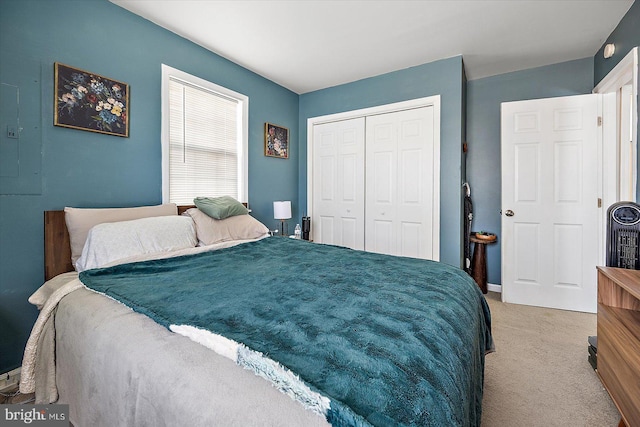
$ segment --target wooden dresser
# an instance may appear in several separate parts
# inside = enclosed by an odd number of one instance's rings
[[[597,326],[598,347],[597,352],[597,370],[601,380],[621,414],[623,420],[629,427],[640,426],[640,271],[608,267],[598,267],[598,303]]]

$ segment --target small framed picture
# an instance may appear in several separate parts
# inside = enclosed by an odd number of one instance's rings
[[[279,158],[288,159],[289,155],[289,131],[287,128],[268,123],[265,123],[265,156],[275,157]]]
[[[124,83],[89,72],[55,62],[55,86],[54,125],[124,137],[129,137],[129,85]]]

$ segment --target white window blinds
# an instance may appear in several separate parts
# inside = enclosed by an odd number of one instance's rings
[[[170,72],[165,75],[163,101],[163,151],[163,200],[181,205],[192,204],[195,197],[207,196],[212,197],[227,195],[246,202],[246,120],[248,99],[243,95],[235,93],[185,73],[166,67]]]

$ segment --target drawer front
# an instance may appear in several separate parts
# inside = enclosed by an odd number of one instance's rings
[[[599,307],[598,314],[598,345],[597,362],[598,372],[605,386],[629,425],[640,426],[640,341],[623,324],[620,315],[624,315],[627,310],[613,309],[606,307]]]

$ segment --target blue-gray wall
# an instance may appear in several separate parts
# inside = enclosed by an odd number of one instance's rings
[[[299,177],[300,177],[299,198],[301,206],[306,206],[307,201],[306,186],[307,155],[306,146],[308,118],[371,107],[418,98],[436,95],[441,95],[441,235],[440,260],[456,266],[461,266],[462,234],[461,206],[463,120],[464,112],[463,99],[464,77],[462,57],[458,56],[342,85],[300,95],[300,119],[299,123],[300,141]]]
[[[467,85],[467,140],[468,144],[467,163],[467,178],[471,186],[474,211],[473,229],[489,231],[498,235],[498,244],[487,245],[488,283],[501,284],[501,219],[500,215],[501,203],[501,169],[500,106],[503,102],[591,93],[593,78],[593,57],[568,62],[469,81]]]
[[[601,47],[594,57],[594,87],[629,53],[631,49],[640,45],[640,2],[636,1],[631,7],[620,22]],[[615,43],[615,55],[606,60],[603,55],[604,46],[609,43]],[[636,200],[640,200],[640,184],[637,188]],[[640,165],[640,150],[638,150],[638,162]],[[640,135],[640,120],[638,126],[638,135]],[[638,96],[638,105],[640,105],[640,93]],[[639,76],[640,74],[640,65],[639,67]]]
[[[594,57],[594,78],[593,83],[594,87],[622,60],[631,49],[640,45],[640,2],[635,1],[628,11],[597,52]],[[603,54],[605,45],[611,43],[615,43],[615,55],[608,59],[605,59]]]
[[[472,197],[474,205],[474,229],[491,231],[498,234],[498,244],[487,245],[488,282],[501,285],[501,245],[500,241],[501,227],[500,209],[501,203],[500,155],[500,102],[590,93],[597,83],[634,47],[640,45],[640,2],[635,2],[596,54],[592,57],[469,81],[467,85],[467,138],[469,149],[467,157],[467,178],[472,187]],[[603,56],[604,44],[613,42],[616,46],[616,52],[613,58],[605,60]]]
[[[26,300],[43,281],[43,211],[71,206],[86,207],[127,206],[161,203],[161,63],[166,64],[249,96],[249,202],[255,216],[271,228],[274,224],[271,201],[281,199],[292,200],[297,218],[298,176],[298,95],[141,18],[105,0],[54,1],[2,0],[0,4],[0,81],[21,86],[21,124],[26,124],[22,142],[41,145],[41,195],[0,195],[0,373],[20,365],[24,344],[38,313]],[[97,73],[130,84],[130,138],[123,138],[53,126],[53,62],[58,62]],[[263,152],[263,128],[266,121],[289,128],[292,147],[289,160],[264,157]],[[8,117],[0,117],[0,128],[6,129]]]

